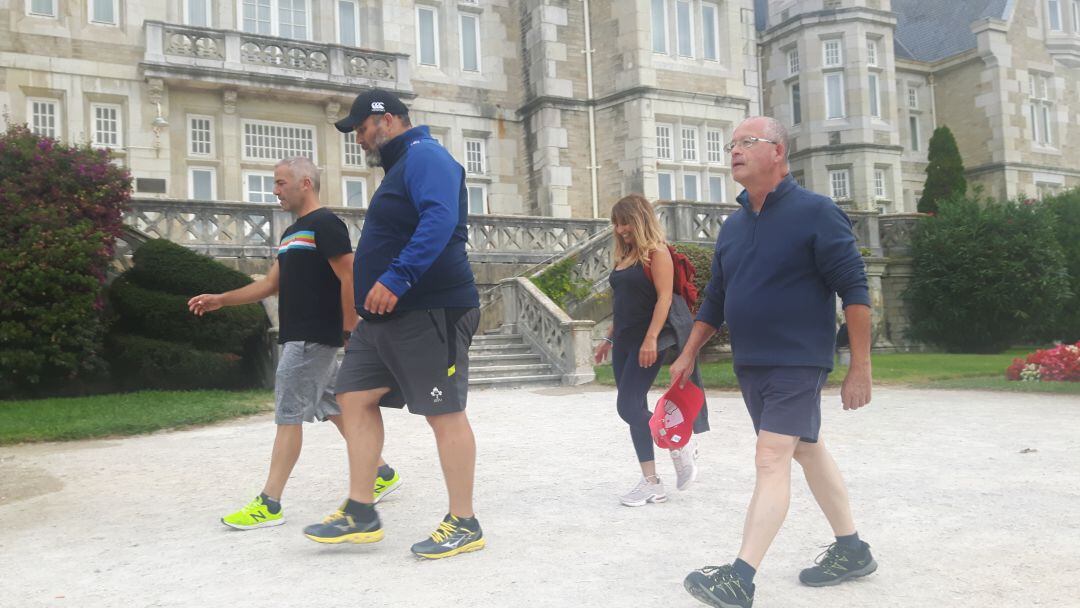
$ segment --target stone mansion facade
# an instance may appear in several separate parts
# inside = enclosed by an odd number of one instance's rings
[[[737,191],[722,147],[741,118],[758,112],[773,115],[792,127],[792,171],[803,184],[858,209],[912,212],[924,179],[927,143],[935,125],[947,125],[955,132],[970,179],[998,197],[1035,196],[1080,184],[1080,101],[1080,0],[447,0],[0,0],[0,102],[9,118],[48,136],[112,148],[115,161],[131,168],[138,198],[273,202],[272,169],[279,157],[310,155],[322,170],[324,204],[363,207],[382,173],[366,167],[360,147],[332,127],[360,89],[377,86],[397,91],[411,107],[414,123],[425,124],[466,168],[472,213],[602,219],[619,195],[640,190],[651,198],[731,203]]]

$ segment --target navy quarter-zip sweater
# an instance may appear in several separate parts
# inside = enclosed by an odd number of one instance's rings
[[[711,275],[697,320],[718,328],[726,321],[729,329],[735,365],[788,366],[815,366],[832,370],[836,328],[835,295],[839,294],[845,307],[852,304],[871,305],[864,265],[847,215],[832,200],[798,186],[789,173],[767,197],[759,214],[753,212],[745,189],[737,198],[742,207],[723,222],[716,246]]]
[[[371,199],[354,256],[354,292],[357,312],[366,319],[380,318],[363,309],[365,298],[376,282],[380,282],[399,298],[395,311],[435,308],[470,308],[479,306],[479,297],[466,253],[468,205],[464,170],[439,143],[430,137],[428,126],[419,126],[411,129],[388,142],[379,150],[386,175]]]

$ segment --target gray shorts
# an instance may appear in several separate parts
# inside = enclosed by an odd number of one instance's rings
[[[334,382],[338,369],[337,358],[339,347],[306,341],[291,341],[283,344],[275,381],[275,423],[281,425],[294,425],[317,420],[324,421],[330,416],[341,414],[334,393]]]
[[[388,387],[392,390],[380,400],[380,406],[400,408],[407,404],[410,413],[428,416],[464,411],[466,405],[468,384],[469,348],[479,323],[479,309],[434,309],[402,311],[386,321],[361,321],[345,347],[345,353],[337,379],[337,394]]]
[[[817,443],[821,421],[821,392],[829,373],[829,369],[817,367],[772,366],[736,366],[735,371],[745,403],[756,432],[765,431],[800,438],[802,442]]]

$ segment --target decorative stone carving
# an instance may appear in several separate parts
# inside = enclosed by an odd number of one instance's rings
[[[223,109],[226,114],[235,114],[237,109],[238,92],[235,90],[228,89],[223,91]]]
[[[162,78],[151,78],[147,80],[147,99],[152,104],[156,104],[161,103],[164,91],[164,83]]]
[[[213,59],[224,59],[224,38],[210,35],[206,33],[182,29],[171,28],[165,32],[166,39],[165,54],[172,55]]]
[[[341,104],[336,101],[329,101],[324,105],[326,119],[328,124],[334,124],[338,119],[341,109]]]

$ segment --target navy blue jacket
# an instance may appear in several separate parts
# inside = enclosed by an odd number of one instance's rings
[[[427,126],[411,128],[379,149],[385,176],[371,199],[354,257],[354,279],[355,301],[358,313],[366,319],[379,318],[362,309],[367,294],[378,280],[399,298],[395,311],[435,308],[479,307],[479,297],[466,253],[468,205],[464,170],[437,141],[431,138]]]
[[[839,294],[845,307],[852,304],[870,305],[864,264],[847,216],[831,199],[799,187],[789,174],[766,198],[760,213],[753,213],[745,189],[736,199],[743,206],[723,223],[716,246],[711,275],[697,320],[718,328],[727,321],[735,365],[832,367],[836,328],[835,295]]]

